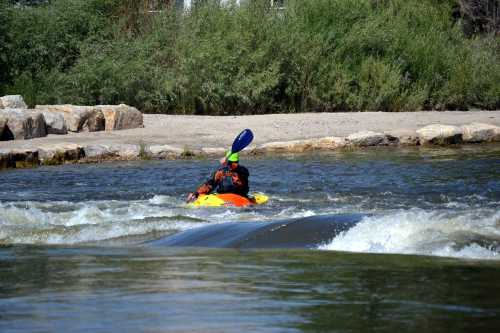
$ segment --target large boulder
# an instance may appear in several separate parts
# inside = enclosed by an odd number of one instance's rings
[[[463,142],[463,135],[462,130],[458,127],[449,125],[433,124],[424,127],[416,131],[418,132],[419,138],[421,144],[434,144],[438,145],[455,144]]]
[[[467,125],[462,126],[463,136],[463,141],[469,143],[491,142],[496,141],[500,141],[500,127],[492,125],[479,123],[472,123]]]
[[[61,114],[64,118],[68,130],[72,132],[78,132],[87,131],[92,132],[105,130],[105,119],[102,111],[95,107],[91,106],[58,105],[37,105],[36,109],[46,112],[51,112]]]
[[[100,105],[95,107],[101,110],[105,118],[105,131],[139,128],[143,128],[143,117],[142,113],[135,108],[124,104],[118,105]]]
[[[1,97],[0,98],[0,109],[15,108],[19,108],[26,109],[28,108],[21,95],[9,95]]]
[[[63,114],[54,112],[47,111],[42,109],[40,109],[40,113],[42,113],[45,119],[48,134],[67,134],[68,130],[67,129],[66,122],[64,118]]]
[[[42,113],[27,109],[4,109],[0,111],[0,116],[7,119],[7,122],[2,134],[1,140],[11,140],[28,139],[47,136],[45,120]]]
[[[360,131],[362,132],[357,132],[350,135],[346,138],[347,141],[350,145],[364,147],[382,145],[388,144],[388,141],[385,134],[369,131]]]

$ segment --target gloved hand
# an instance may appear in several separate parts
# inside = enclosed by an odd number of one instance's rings
[[[216,172],[215,177],[214,177],[216,182],[221,182],[224,176],[224,171],[220,170]]]
[[[195,201],[197,199],[198,195],[198,193],[196,192],[192,192],[188,194],[186,201],[187,202],[189,203]]]

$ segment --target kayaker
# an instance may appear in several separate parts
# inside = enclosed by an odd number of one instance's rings
[[[194,201],[201,194],[209,194],[213,192],[220,193],[232,193],[247,197],[249,190],[248,180],[249,176],[249,172],[247,168],[239,164],[239,153],[226,152],[226,156],[220,161],[222,166],[212,174],[205,183],[202,184],[195,192],[189,193],[187,200],[189,202]]]

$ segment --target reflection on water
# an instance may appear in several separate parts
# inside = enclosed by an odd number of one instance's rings
[[[493,329],[500,324],[500,283],[500,264],[492,262],[462,262],[457,260],[407,256],[367,255],[297,250],[251,251],[197,249],[105,248],[84,248],[78,249],[13,247],[1,249],[0,328],[2,332],[16,331],[129,332],[139,331],[158,332],[293,332],[393,330],[418,331],[467,331],[471,329]]]

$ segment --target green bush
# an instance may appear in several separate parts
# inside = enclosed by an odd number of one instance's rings
[[[142,1],[96,0],[52,0],[50,4],[31,7],[16,7],[0,1],[0,56],[0,93],[16,93],[24,95],[29,104],[44,103],[105,104],[127,103],[145,112],[228,115],[278,112],[383,110],[388,111],[407,111],[429,109],[494,109],[500,107],[500,54],[499,37],[485,35],[468,37],[464,35],[462,21],[452,18],[458,2],[454,0],[321,0],[309,1],[289,0],[284,10],[270,7],[268,0],[254,0],[240,6],[234,4],[222,5],[216,0],[199,1],[190,11],[182,12],[170,7],[154,15],[146,13]]]

